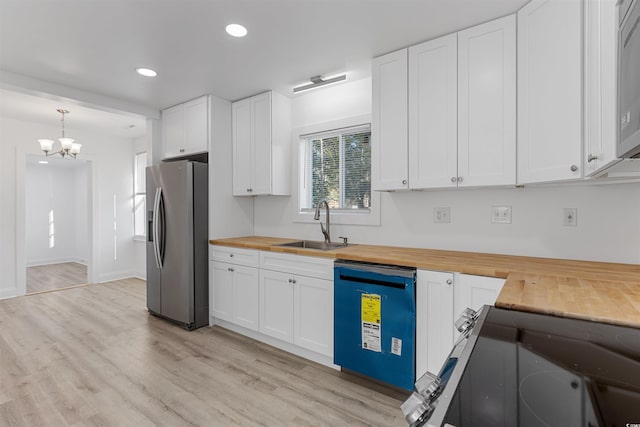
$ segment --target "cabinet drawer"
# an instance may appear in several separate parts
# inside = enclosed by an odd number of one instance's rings
[[[260,251],[260,268],[269,270],[285,272],[302,276],[315,277],[328,280],[333,280],[333,259],[304,256],[278,253],[266,251]]]
[[[258,267],[259,263],[259,251],[253,250],[221,246],[210,246],[210,259],[217,261],[252,267]]]

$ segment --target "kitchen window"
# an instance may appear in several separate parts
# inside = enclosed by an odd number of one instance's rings
[[[303,144],[304,156],[304,162],[302,169],[302,187],[301,210],[314,210],[320,201],[326,200],[333,211],[342,210],[350,212],[360,212],[369,213],[371,206],[371,169],[370,126],[358,126],[316,134],[305,135]]]
[[[145,214],[146,210],[146,176],[147,156],[146,152],[135,154],[134,171],[134,207],[133,211],[134,221],[134,240],[146,240]]]

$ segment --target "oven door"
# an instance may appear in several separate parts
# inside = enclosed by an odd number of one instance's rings
[[[621,26],[619,34],[619,68],[618,91],[618,140],[617,155],[621,158],[635,158],[640,157],[640,82],[638,78],[640,71],[640,0],[634,0]]]

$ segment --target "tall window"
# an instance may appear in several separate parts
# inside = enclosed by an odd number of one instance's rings
[[[134,238],[143,239],[146,237],[145,217],[146,209],[146,177],[147,155],[145,152],[136,154],[135,158],[134,173]]]
[[[371,206],[371,169],[370,124],[357,126],[301,136],[301,176],[300,211],[312,211],[322,200],[326,200],[332,210],[338,210],[346,212],[354,212],[369,213]]]

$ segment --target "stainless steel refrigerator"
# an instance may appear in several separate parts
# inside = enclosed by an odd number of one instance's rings
[[[195,329],[208,324],[208,171],[207,164],[183,160],[147,167],[146,172],[147,217],[147,306],[150,313],[174,322],[189,330]]]

